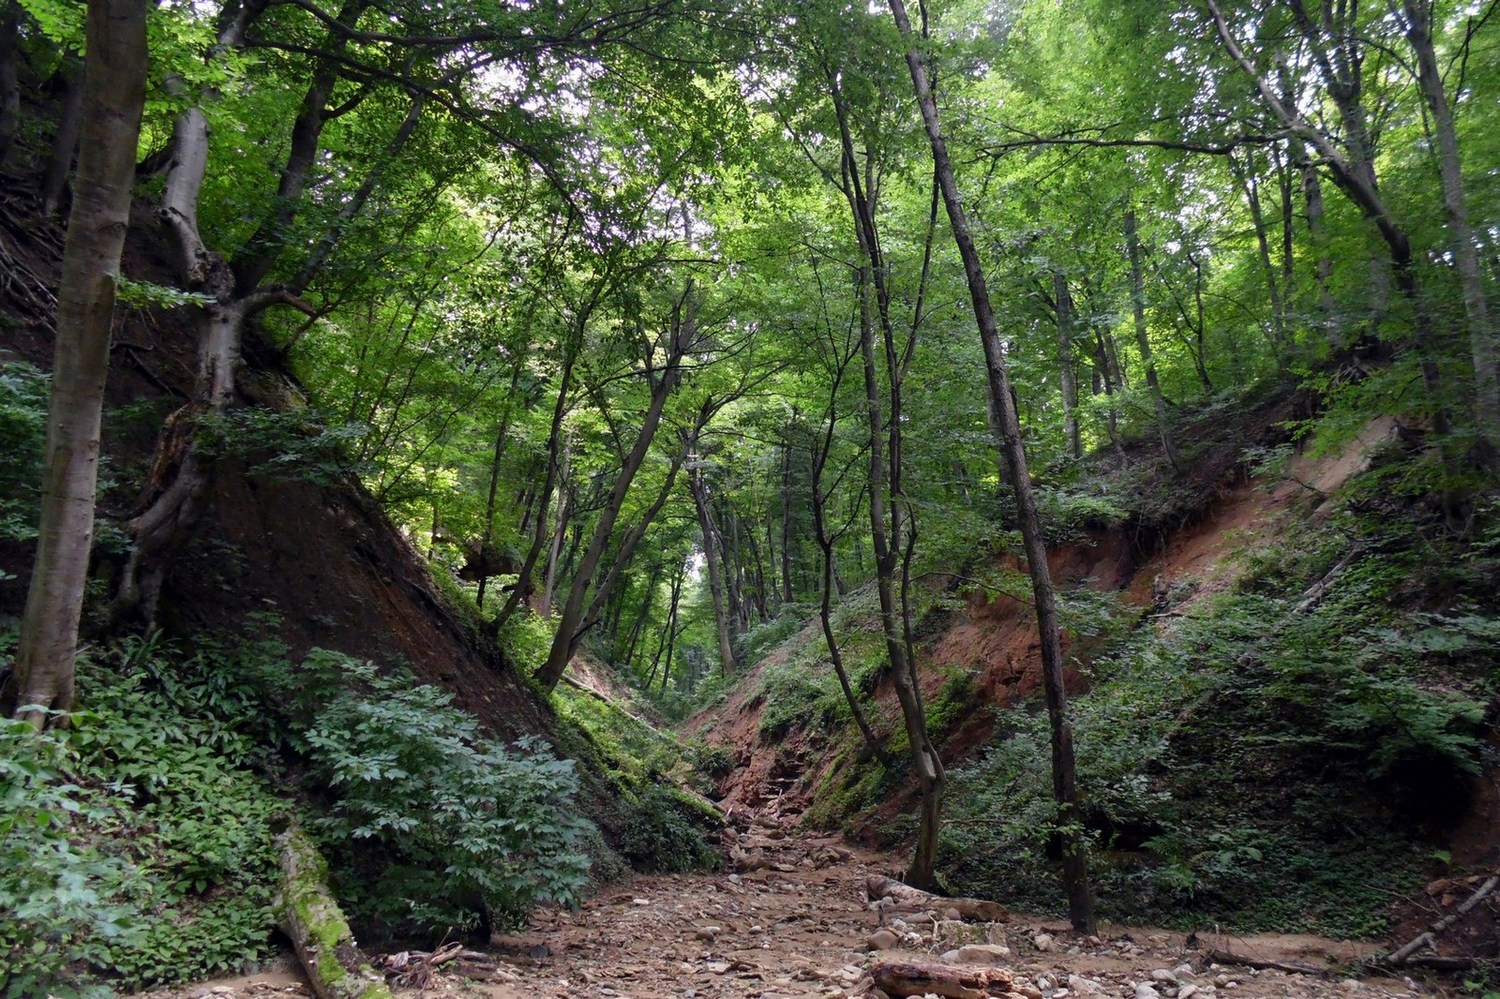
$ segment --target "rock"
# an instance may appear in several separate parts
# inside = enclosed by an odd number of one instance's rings
[[[209,988],[209,992],[214,995],[231,995],[234,991],[233,987],[222,985]]]
[[[1156,969],[1151,972],[1151,977],[1156,983],[1171,984],[1176,984],[1179,980],[1173,971],[1165,969]]]
[[[1173,973],[1178,976],[1179,981],[1185,978],[1192,979],[1196,974],[1191,964],[1185,962],[1177,966],[1172,969]]]
[[[1037,988],[1045,992],[1050,991],[1054,986],[1053,980],[1046,976],[1038,976],[1036,979]]]
[[[1230,980],[1227,974],[1221,973],[1214,978],[1214,985],[1221,988],[1227,987],[1229,980]]]
[[[1181,987],[1177,994],[1176,999],[1190,999],[1201,991],[1198,986],[1193,984],[1186,984]]]
[[[1042,932],[1033,936],[1032,941],[1033,945],[1038,951],[1045,952],[1052,950],[1054,943],[1054,938],[1049,934]]]
[[[1146,983],[1136,983],[1134,994],[1135,999],[1161,999],[1160,993],[1153,985]]]
[[[694,935],[696,939],[714,943],[722,931],[722,927],[710,925],[701,927],[696,930]]]
[[[900,942],[900,938],[893,930],[886,928],[882,928],[869,935],[866,940],[866,945],[869,950],[876,951],[888,950],[896,946]]]
[[[1356,990],[1360,988],[1362,984],[1357,980],[1351,978],[1339,981],[1339,987],[1344,990]]]
[[[1077,993],[1081,996],[1093,996],[1105,994],[1105,987],[1098,981],[1073,974],[1068,977],[1067,986],[1070,991]]]
[[[1008,947],[998,944],[968,944],[956,949],[956,962],[961,963],[997,966],[1005,963],[1011,956],[1011,952]]]

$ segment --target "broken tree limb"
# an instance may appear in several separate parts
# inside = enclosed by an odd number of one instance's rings
[[[971,898],[950,898],[929,893],[881,875],[872,875],[867,878],[866,887],[867,900],[878,903],[885,902],[880,911],[912,912],[916,911],[943,912],[951,910],[956,911],[962,919],[981,922],[1005,922],[1009,917],[1007,910],[997,902]]]
[[[1225,949],[1210,948],[1202,953],[1205,959],[1211,962],[1222,964],[1232,964],[1262,970],[1277,970],[1292,974],[1300,974],[1321,977],[1332,977],[1335,973],[1334,969],[1325,968],[1293,962],[1259,958]]]
[[[986,999],[991,996],[1016,995],[1016,987],[1012,973],[1008,969],[907,961],[880,961],[870,970],[874,985],[891,997],[921,996],[933,994],[951,999]]]
[[[1475,907],[1482,900],[1493,893],[1500,884],[1500,875],[1494,875],[1485,880],[1473,894],[1452,912],[1430,925],[1428,929],[1401,947],[1393,951],[1382,962],[1388,965],[1408,963],[1413,955],[1424,947],[1435,948],[1435,938],[1455,923]]]
[[[318,999],[391,999],[391,992],[356,943],[347,921],[327,885],[327,864],[314,842],[294,823],[277,837],[283,880],[273,904],[279,926],[291,941]]]

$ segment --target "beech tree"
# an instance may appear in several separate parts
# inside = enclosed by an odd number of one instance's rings
[[[66,711],[72,706],[78,630],[94,530],[95,498],[100,452],[100,431],[114,307],[120,280],[120,262],[129,218],[138,138],[145,97],[147,70],[146,3],[142,0],[90,0],[87,11],[80,156],[76,174],[59,290],[53,380],[47,420],[47,444],[37,547],[8,701],[38,729],[46,723],[50,711]]]

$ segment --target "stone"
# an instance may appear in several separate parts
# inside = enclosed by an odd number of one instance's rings
[[[1033,936],[1032,941],[1033,945],[1038,951],[1045,952],[1052,950],[1054,943],[1054,938],[1049,934],[1042,932]]]
[[[1153,985],[1146,983],[1137,983],[1134,992],[1135,999],[1161,999],[1160,993]]]
[[[1081,996],[1095,996],[1104,994],[1105,990],[1104,986],[1098,981],[1074,974],[1068,976],[1067,985],[1069,991],[1077,993]]]
[[[976,944],[963,945],[956,951],[958,963],[998,966],[1004,964],[1011,956],[1011,951],[1007,946],[996,944]]]
[[[1199,986],[1192,984],[1186,984],[1181,987],[1177,994],[1176,999],[1191,999],[1200,992]]]
[[[896,946],[900,941],[900,937],[890,929],[882,928],[869,935],[866,939],[866,945],[869,950],[876,951],[888,950]]]
[[[1214,978],[1214,985],[1221,988],[1227,987],[1229,980],[1229,975],[1221,973]]]
[[[1156,969],[1151,972],[1151,977],[1156,983],[1171,984],[1176,984],[1178,980],[1177,976],[1173,971],[1165,969]]]
[[[696,939],[713,943],[722,932],[722,928],[718,926],[710,925],[701,927],[696,930],[694,935]]]

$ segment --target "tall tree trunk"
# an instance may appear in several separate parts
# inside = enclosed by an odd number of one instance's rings
[[[856,229],[860,266],[856,277],[859,306],[860,353],[863,364],[868,447],[868,509],[882,627],[893,684],[907,733],[912,764],[920,795],[917,840],[907,878],[916,888],[934,888],[946,775],[939,753],[930,738],[921,691],[905,639],[905,605],[897,602],[896,568],[903,535],[902,522],[900,381],[903,369],[896,358],[889,306],[889,291],[875,216],[877,196],[873,156],[866,158],[867,175],[863,181],[836,72],[826,72],[839,126],[842,151],[841,185]],[[880,323],[892,408],[888,421],[883,415],[875,348],[876,322]]]
[[[1155,412],[1158,429],[1165,456],[1174,471],[1181,473],[1182,466],[1169,429],[1165,400],[1160,386],[1149,337],[1145,315],[1145,301],[1144,282],[1136,218],[1133,207],[1127,207],[1124,222],[1130,268],[1134,327],[1138,346]]]
[[[921,52],[914,44],[907,50],[906,59],[925,125],[950,222],[962,260],[986,360],[991,393],[1002,420],[1003,437],[1001,444],[1010,468],[1036,608],[1051,736],[1053,783],[1062,840],[1064,883],[1069,899],[1070,917],[1076,931],[1095,933],[1096,919],[1088,876],[1087,849],[1077,788],[1071,725],[1064,686],[1059,625],[1039,517],[1028,474],[1026,456],[1004,356],[977,249],[970,234]],[[910,45],[912,30],[903,0],[888,0],[899,29]]]
[[[559,569],[562,546],[572,512],[574,489],[570,481],[573,435],[571,431],[563,447],[558,474],[558,490],[557,518],[551,532],[551,542],[544,574],[543,594],[537,613],[541,618],[550,619],[552,614],[552,606]]]
[[[1270,326],[1273,354],[1279,368],[1285,364],[1288,338],[1287,306],[1283,296],[1277,269],[1272,260],[1268,227],[1260,195],[1260,183],[1255,171],[1255,162],[1253,152],[1243,165],[1234,155],[1228,158],[1230,169],[1238,183],[1248,206],[1255,235],[1258,255],[1271,311]]]
[[[635,441],[625,460],[601,512],[589,544],[573,577],[547,660],[535,677],[549,693],[562,678],[577,647],[587,594],[594,573],[622,508],[630,486],[646,457],[660,421],[667,400],[680,381],[682,358],[696,338],[696,313],[698,302],[691,281],[674,307],[670,328],[666,334],[666,357],[659,370],[648,369],[647,376],[651,381],[651,398]]]
[[[690,487],[699,524],[713,610],[717,642],[720,655],[721,669],[725,676],[731,676],[737,671],[730,632],[729,610],[726,606],[723,568],[717,529],[713,519],[707,484],[704,479],[701,466],[696,465],[690,472]],[[690,446],[697,448],[697,441],[692,441]]]
[[[791,524],[792,512],[792,478],[791,435],[798,419],[797,409],[794,405],[790,424],[786,429],[781,451],[781,471],[780,494],[781,506],[780,561],[783,596],[784,601],[789,604],[795,600],[792,578]]]
[[[1430,0],[1404,0],[1402,7],[1405,33],[1417,58],[1419,87],[1431,113],[1449,232],[1449,244],[1460,280],[1474,370],[1475,426],[1485,446],[1484,463],[1493,468],[1500,459],[1500,348],[1497,344],[1497,330],[1486,300],[1484,280],[1472,227],[1469,221],[1458,138],[1433,43],[1434,5]]]
[[[514,400],[525,355],[518,351],[513,362],[511,378],[493,449],[486,503],[485,520],[480,539],[480,574],[477,587],[476,606],[483,612],[488,575],[483,568],[487,563],[484,557],[485,549],[492,543],[502,460],[505,454],[509,427],[514,407]]]
[[[1060,382],[1064,422],[1064,431],[1070,457],[1077,459],[1082,456],[1081,436],[1077,413],[1078,405],[1076,377],[1073,354],[1072,333],[1074,306],[1066,275],[1060,268],[1053,268],[1052,274],[1057,324]]]
[[[19,57],[17,30],[18,8],[14,0],[0,0],[0,168],[3,168],[9,150],[18,132],[20,121]]]
[[[84,140],[63,259],[37,549],[23,617],[12,682],[16,713],[40,729],[48,712],[69,710],[73,697],[75,652],[92,540],[102,415],[116,285],[127,228],[147,73],[146,3],[142,0],[91,0],[87,10],[82,122]]]
[[[65,87],[61,110],[51,144],[49,159],[42,185],[44,215],[50,219],[59,213],[78,149],[81,125],[84,114],[85,90],[84,69],[75,53],[69,52],[64,55],[59,75]]]

